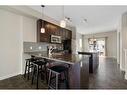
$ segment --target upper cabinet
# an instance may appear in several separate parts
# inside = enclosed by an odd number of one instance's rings
[[[61,36],[62,40],[63,41],[69,39],[73,38],[72,37],[72,31],[71,31],[67,29],[65,29],[53,24],[46,21],[42,21],[40,18],[38,21],[37,19],[37,41],[40,42],[46,42],[50,43],[50,39],[51,35]],[[41,33],[41,30],[42,24],[45,29],[45,33]]]

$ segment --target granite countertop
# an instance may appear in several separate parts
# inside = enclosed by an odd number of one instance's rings
[[[51,60],[56,61],[62,62],[70,64],[75,64],[80,62],[84,60],[85,59],[91,57],[88,55],[82,55],[78,54],[80,55],[76,54],[56,54],[48,55],[47,52],[25,52],[25,54],[33,55],[39,57],[40,57]]]
[[[98,52],[92,51],[82,51],[84,52],[80,51],[82,52],[79,51],[79,53],[82,53],[86,54],[84,53],[89,54],[98,54]]]

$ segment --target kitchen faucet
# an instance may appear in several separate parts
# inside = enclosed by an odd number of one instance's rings
[[[50,56],[55,48],[56,50],[56,47],[52,46],[48,46],[48,53]]]

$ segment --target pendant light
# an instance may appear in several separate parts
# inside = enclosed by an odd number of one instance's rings
[[[60,21],[60,25],[63,29],[64,28],[66,27],[66,23],[64,15],[64,5],[62,8],[62,20]]]
[[[41,4],[42,10],[42,22],[41,33],[45,33],[44,23],[43,19],[44,17],[44,7],[46,6],[42,5]]]

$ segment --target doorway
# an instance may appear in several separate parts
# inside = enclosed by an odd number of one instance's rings
[[[106,55],[106,51],[105,38],[90,38],[88,39],[89,47],[89,51],[92,52],[98,52],[99,54],[99,56],[105,56]]]

